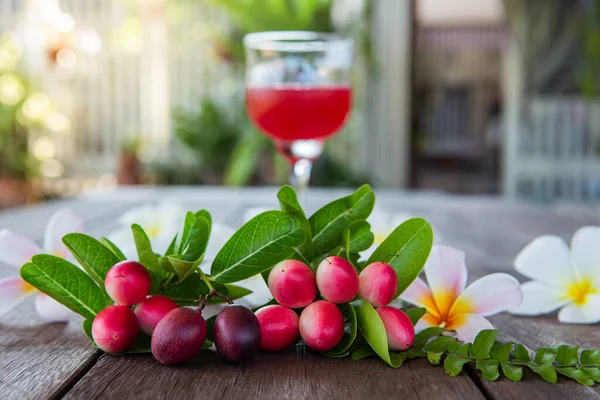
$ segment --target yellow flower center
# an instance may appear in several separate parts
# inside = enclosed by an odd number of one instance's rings
[[[21,284],[21,289],[22,293],[29,293],[33,291],[37,290],[35,287],[28,283],[29,282],[22,281]]]
[[[150,226],[147,230],[146,228],[147,235],[148,235],[150,239],[155,238],[159,235],[161,228],[159,224],[158,224]]]
[[[387,237],[387,234],[385,233],[374,233],[374,243],[378,245],[382,243]]]
[[[579,305],[583,305],[587,303],[588,297],[589,295],[597,293],[597,290],[593,286],[592,282],[588,280],[583,280],[573,284],[568,287],[567,297],[572,300],[575,304]]]

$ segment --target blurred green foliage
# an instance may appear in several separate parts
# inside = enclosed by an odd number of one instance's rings
[[[588,97],[596,97],[600,92],[600,0],[589,0],[582,3],[580,18],[578,25],[581,38],[581,49],[583,56],[582,64],[580,68],[579,81],[581,92]]]

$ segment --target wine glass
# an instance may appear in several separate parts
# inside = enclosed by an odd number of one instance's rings
[[[290,182],[297,190],[301,199],[305,198],[313,161],[322,154],[324,140],[339,131],[344,125],[349,117],[352,99],[352,90],[349,83],[352,60],[353,40],[333,34],[303,31],[278,31],[247,34],[244,38],[247,65],[246,80],[246,106],[250,119],[261,132],[273,139],[278,152],[286,158],[291,167]]]

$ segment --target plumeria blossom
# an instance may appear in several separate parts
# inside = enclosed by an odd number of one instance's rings
[[[39,248],[34,242],[24,237],[17,235],[6,229],[0,230],[0,262],[19,269],[24,264],[30,261],[34,255],[42,253],[51,254],[72,261],[71,255],[66,247],[62,242],[62,237],[70,232],[83,232],[83,220],[68,209],[63,209],[54,214],[50,219],[45,231],[43,249]],[[72,312],[67,308],[46,295],[40,292],[22,279],[18,274],[0,279],[0,315],[13,308],[29,296],[37,293],[35,304],[36,311],[45,320],[49,322],[58,322],[67,321]]]
[[[600,243],[600,227],[586,226],[576,231],[571,241],[571,249],[560,237],[548,235],[536,238],[519,253],[514,262],[515,269],[519,272],[532,280],[521,285],[524,296],[524,302],[510,313],[520,315],[538,315],[548,313],[559,309],[558,320],[564,323],[595,323],[600,322],[600,251],[598,247]]]
[[[437,245],[433,247],[424,269],[427,285],[421,278],[417,278],[405,292],[401,294],[400,299],[419,307],[424,307],[428,310],[422,319],[418,322],[415,328],[417,332],[429,327],[440,327],[455,331],[458,338],[465,342],[472,342],[480,331],[486,329],[493,329],[492,325],[485,317],[513,309],[521,304],[523,297],[518,281],[512,276],[502,273],[491,274],[477,280],[467,287],[467,269],[465,263],[465,253],[449,247]]]
[[[127,211],[119,218],[120,228],[108,235],[108,239],[117,245],[128,258],[134,259],[136,256],[136,250],[131,229],[131,224],[138,224],[143,228],[151,241],[153,250],[161,255],[166,251],[172,240],[179,230],[182,223],[185,217],[186,210],[181,204],[176,201],[168,199],[161,202],[155,205],[150,204],[134,207]]]

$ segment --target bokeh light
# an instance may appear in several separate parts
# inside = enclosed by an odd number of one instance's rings
[[[59,65],[65,68],[70,69],[75,66],[77,61],[77,57],[74,51],[68,48],[64,48],[59,51],[56,56],[56,60]]]
[[[48,178],[57,178],[63,175],[64,171],[64,166],[59,160],[53,159],[47,159],[40,164],[40,171],[42,175]]]
[[[43,93],[37,92],[30,95],[24,103],[21,109],[24,116],[31,120],[38,120],[45,116],[50,110],[51,106],[50,99]]]
[[[94,55],[99,53],[102,49],[102,39],[97,31],[93,28],[88,27],[80,30],[78,34],[75,39],[75,45],[76,49],[87,54]]]
[[[50,159],[55,157],[56,151],[56,147],[53,141],[47,136],[42,136],[34,141],[31,148],[32,153],[35,158],[41,161]]]
[[[69,13],[59,12],[52,16],[50,23],[55,30],[62,33],[68,33],[73,31],[75,27],[75,22],[73,18]]]
[[[71,127],[71,123],[69,118],[62,114],[57,112],[53,112],[46,116],[44,120],[44,124],[45,124],[47,128],[55,132],[60,133],[67,132]]]
[[[5,73],[0,75],[0,102],[10,106],[14,105],[20,102],[23,98],[25,94],[25,89],[23,85],[19,79],[15,74],[9,73]]]
[[[19,43],[14,40],[11,33],[6,33],[0,37],[0,70],[13,70],[16,66],[22,55],[23,51]]]

